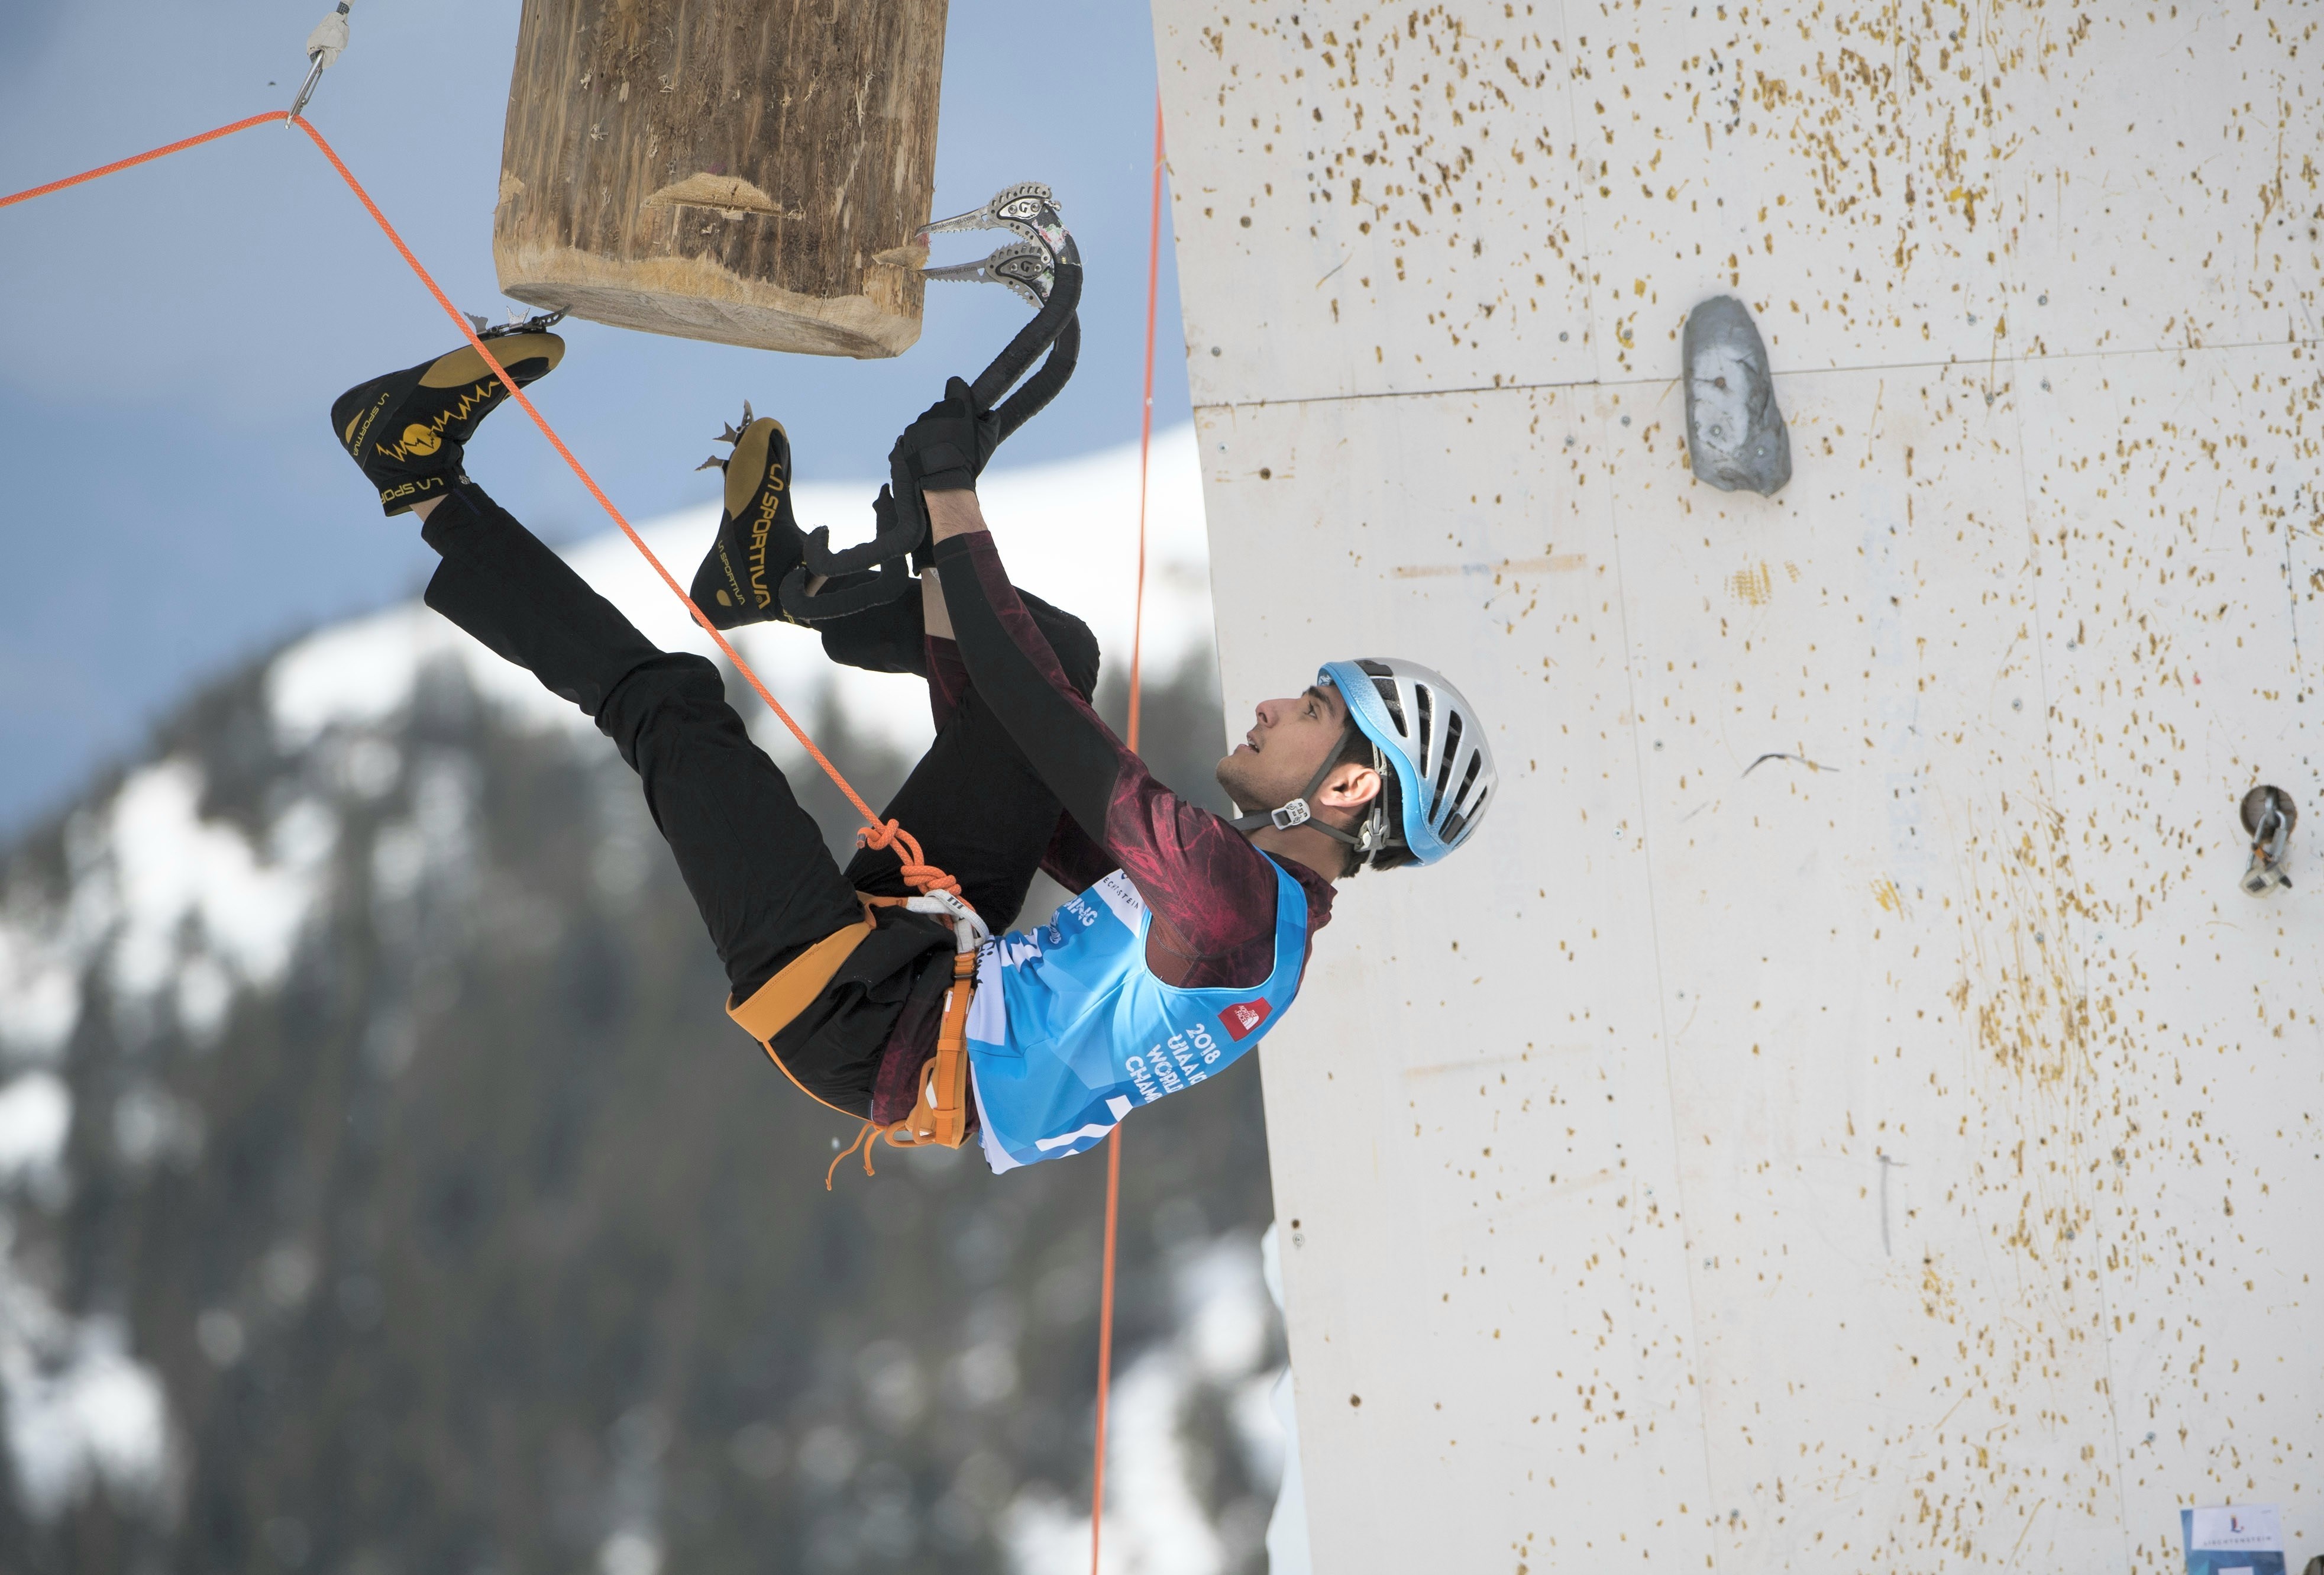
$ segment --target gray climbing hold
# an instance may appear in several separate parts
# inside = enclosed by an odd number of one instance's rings
[[[1766,348],[1745,304],[1731,296],[1719,296],[1698,304],[1687,316],[1683,343],[1690,459],[1696,477],[1720,490],[1748,490],[1771,496],[1788,482],[1792,470],[1787,429],[1776,403]]]

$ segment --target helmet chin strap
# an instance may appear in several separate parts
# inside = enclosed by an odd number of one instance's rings
[[[1385,844],[1384,803],[1377,795],[1359,832],[1351,833],[1317,818],[1309,801],[1339,764],[1348,733],[1357,731],[1351,725],[1299,794],[1277,809],[1252,812],[1231,820],[1229,823],[1237,829],[1248,832],[1269,827],[1282,831],[1305,825],[1349,848],[1367,853]],[[1380,766],[1377,746],[1373,750],[1375,771]]]

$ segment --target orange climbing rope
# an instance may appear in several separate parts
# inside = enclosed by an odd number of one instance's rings
[[[1142,687],[1142,630],[1148,540],[1148,482],[1150,458],[1158,277],[1159,233],[1165,153],[1163,109],[1157,91],[1152,173],[1140,452],[1140,481],[1136,590],[1126,743],[1134,753],[1139,745]],[[1111,1355],[1120,1168],[1120,1130],[1118,1125],[1106,1139],[1108,1163],[1102,1278],[1100,1344],[1092,1516],[1092,1575],[1099,1575]]]
[[[281,123],[285,116],[278,111],[253,116],[130,157],[4,197],[0,197],[0,208],[76,186],[216,140],[263,124]]]

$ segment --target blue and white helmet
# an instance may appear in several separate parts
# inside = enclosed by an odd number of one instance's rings
[[[1418,864],[1434,863],[1462,844],[1475,830],[1497,787],[1498,775],[1481,722],[1465,697],[1440,673],[1416,662],[1396,659],[1370,658],[1323,664],[1316,683],[1336,687],[1347,706],[1351,722],[1374,746],[1384,770],[1392,770],[1401,791],[1401,829],[1388,828],[1384,794],[1353,841],[1360,853],[1400,844]]]

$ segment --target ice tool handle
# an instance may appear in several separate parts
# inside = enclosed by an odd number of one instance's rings
[[[1004,441],[1060,392],[1076,369],[1079,344],[1077,308],[1084,278],[1076,245],[1057,214],[1054,195],[1046,185],[1029,182],[1006,188],[982,208],[925,226],[919,236],[979,229],[1004,229],[1019,236],[978,262],[922,270],[927,279],[1002,283],[1037,306],[1037,313],[970,385],[977,408],[994,410],[999,440]],[[807,533],[802,564],[783,580],[779,595],[786,616],[802,624],[824,623],[896,599],[912,588],[901,561],[921,544],[918,510],[901,510],[889,487],[874,499],[875,533],[870,541],[834,551],[826,526]],[[807,577],[853,576],[870,574],[852,585],[828,585],[813,596],[807,592]],[[1025,373],[1046,349],[1047,358],[1028,380]]]
[[[1063,258],[1050,253],[1039,242],[1010,242],[978,262],[923,270],[923,276],[934,280],[1000,283],[1010,288],[1037,308],[1037,315],[970,385],[977,407],[995,411],[1000,440],[1003,441],[1060,393],[1076,367],[1079,342],[1077,306],[1083,275],[1076,249],[1068,235]],[[1004,401],[1001,400],[1046,347],[1050,353],[1037,372]]]

